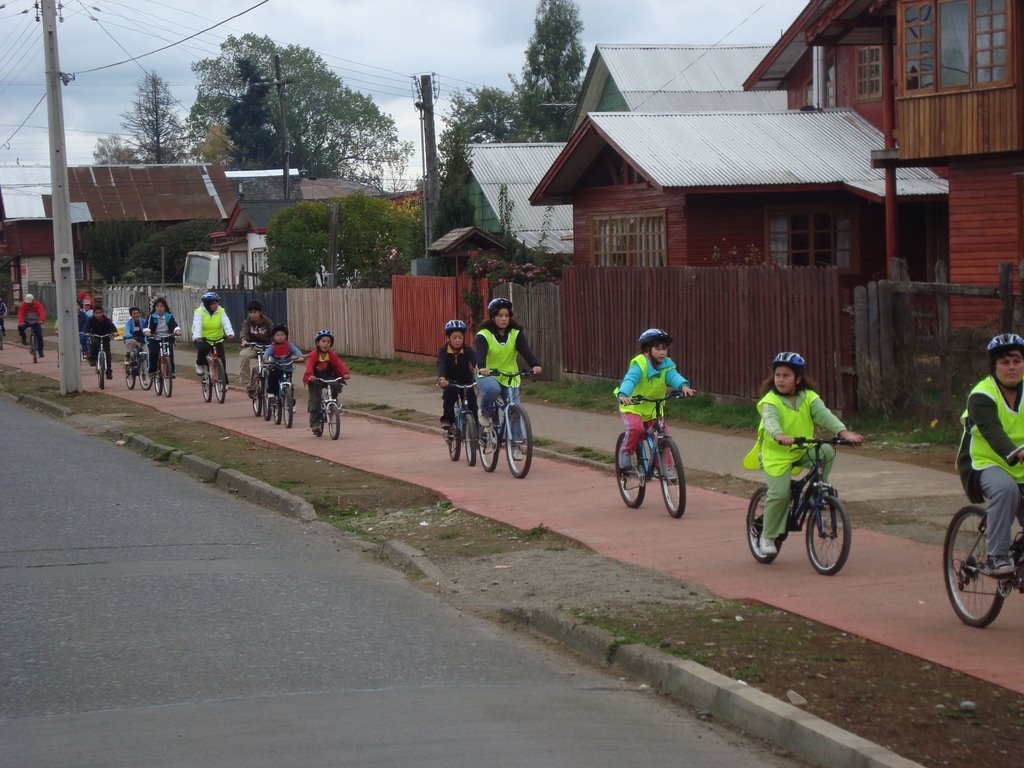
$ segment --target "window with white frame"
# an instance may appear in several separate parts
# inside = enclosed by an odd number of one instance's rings
[[[854,237],[854,217],[850,212],[829,210],[803,210],[799,211],[774,211],[769,214],[769,254],[773,262],[779,266],[825,266],[832,265],[842,269],[851,269],[853,265]]]

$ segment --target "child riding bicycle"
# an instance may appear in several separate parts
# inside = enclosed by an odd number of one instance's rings
[[[491,415],[495,402],[500,394],[508,401],[512,390],[518,390],[520,380],[518,376],[500,381],[490,377],[490,368],[507,372],[518,371],[517,354],[521,354],[534,375],[540,374],[542,369],[527,341],[523,327],[513,319],[512,301],[502,298],[495,298],[487,305],[488,319],[476,334],[475,347],[479,377],[477,382],[481,395],[480,410],[478,421],[481,427],[491,426]]]
[[[617,460],[619,468],[628,469],[632,467],[631,456],[648,428],[656,418],[656,404],[651,402],[633,403],[631,397],[663,398],[669,389],[678,390],[688,397],[697,393],[690,386],[690,382],[677,371],[676,364],[667,355],[673,339],[666,331],[656,328],[652,328],[643,332],[638,338],[641,354],[633,358],[621,383],[615,391],[620,403],[619,408],[625,427],[625,434]]]
[[[309,422],[310,428],[317,437],[323,434],[323,426],[321,419],[322,393],[324,386],[338,386],[323,384],[325,380],[341,378],[346,382],[350,379],[350,372],[347,366],[333,350],[334,334],[327,329],[316,332],[314,340],[315,349],[309,354],[303,378],[303,385],[307,387]]]
[[[117,334],[117,328],[113,321],[105,315],[103,307],[97,306],[93,309],[93,314],[86,323],[84,332],[91,337],[88,355],[90,365],[96,366],[100,345],[106,354],[106,368],[105,375],[106,379],[112,379],[112,363],[110,351],[110,339]]]
[[[171,312],[164,298],[159,297],[154,300],[152,307],[152,312],[147,321],[144,331],[149,349],[149,368],[148,372],[151,376],[157,372],[160,356],[159,347],[160,339],[165,338],[169,340],[170,373],[173,377],[174,365],[174,339],[181,336],[181,330]]]
[[[126,366],[133,366],[136,353],[141,351],[145,342],[144,324],[140,308],[134,306],[129,308],[130,317],[126,322],[123,331],[123,339],[126,349],[125,362]]]
[[[454,405],[459,397],[459,390],[449,387],[449,383],[466,384],[474,384],[477,357],[474,350],[465,346],[466,323],[457,319],[447,322],[444,328],[447,342],[439,348],[437,359],[438,386],[442,388],[442,413],[440,421],[442,427],[449,428],[454,424]],[[474,416],[477,406],[476,393],[472,390],[467,390],[467,401]]]
[[[266,350],[263,357],[264,361],[268,366],[267,391],[271,397],[277,397],[279,393],[279,385],[282,378],[285,374],[291,374],[293,370],[293,362],[302,359],[302,352],[289,341],[289,331],[286,325],[278,324],[272,328],[272,343]]]
[[[813,437],[815,426],[819,426],[853,445],[859,445],[865,438],[849,429],[829,410],[814,389],[816,385],[805,373],[807,361],[797,352],[781,352],[772,359],[772,375],[761,385],[766,392],[756,406],[761,416],[756,444],[743,460],[745,469],[762,469],[767,487],[763,519],[763,529],[759,544],[760,551],[765,555],[778,554],[775,540],[785,532],[792,475],[812,463],[806,447],[794,446],[795,439]],[[823,460],[822,479],[827,482],[835,456],[835,450],[830,446],[822,446]]]
[[[247,393],[252,395],[251,370],[252,361],[258,353],[250,346],[255,345],[266,346],[270,344],[272,340],[271,330],[275,325],[273,321],[264,314],[261,302],[254,300],[249,302],[246,308],[247,316],[242,324],[240,337],[239,366],[239,383],[247,387]]]

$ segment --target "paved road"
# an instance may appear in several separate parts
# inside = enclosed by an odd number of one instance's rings
[[[570,766],[673,765],[686,753],[695,764],[720,767],[784,764],[660,701],[659,697],[566,661],[490,623],[467,617],[428,593],[411,588],[400,573],[375,563],[324,525],[305,525],[198,484],[191,478],[0,398],[5,444],[19,471],[8,473],[0,519],[0,745],[0,766],[19,768],[75,766],[431,766]]]
[[[748,554],[744,537],[745,500],[691,487],[686,515],[678,521],[669,518],[657,498],[650,498],[639,511],[626,510],[606,473],[537,458],[527,480],[512,480],[503,465],[491,476],[449,461],[439,437],[346,416],[341,442],[314,439],[305,429],[285,430],[253,418],[245,399],[233,392],[225,406],[203,404],[196,385],[183,376],[172,400],[159,400],[150,393],[127,392],[121,384],[108,392],[157,407],[180,417],[206,421],[231,430],[368,471],[433,488],[463,508],[525,529],[542,524],[608,555],[703,585],[723,597],[758,600],[1024,693],[1024,668],[1019,663],[1016,640],[1024,629],[1024,602],[1013,597],[995,624],[982,632],[965,626],[953,615],[943,588],[940,548],[868,531],[855,530],[850,561],[834,579],[814,575],[799,542],[790,542],[772,566],[757,565]],[[882,484],[888,471],[909,477],[926,470],[863,459],[868,486],[876,471]],[[344,396],[350,400],[372,399],[370,393],[384,393],[388,384],[376,380],[362,393],[356,381]],[[557,409],[544,409],[527,401],[539,434]],[[845,496],[848,483],[843,472],[851,452],[844,452],[835,478]],[[694,466],[706,451],[684,449],[684,461]],[[948,479],[943,473],[931,472],[921,489]],[[23,349],[10,360],[25,367]]]

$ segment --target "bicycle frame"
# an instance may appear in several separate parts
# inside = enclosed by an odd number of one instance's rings
[[[787,531],[800,531],[813,510],[815,527],[821,532],[823,524],[821,513],[826,495],[836,497],[837,493],[834,487],[822,480],[824,460],[822,456],[823,446],[827,444],[835,445],[847,443],[841,439],[820,440],[809,438],[795,438],[794,446],[808,447],[812,458],[812,465],[804,475],[791,482],[791,497],[787,519]]]
[[[663,398],[654,398],[636,397],[632,398],[635,403],[650,402],[655,403],[655,418],[652,424],[646,429],[643,437],[638,445],[640,458],[643,464],[645,480],[651,480],[656,464],[655,454],[662,451],[666,435],[666,419],[664,411],[664,403],[670,399],[676,399],[684,396],[678,392],[670,394]]]

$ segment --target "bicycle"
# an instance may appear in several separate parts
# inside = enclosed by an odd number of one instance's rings
[[[320,424],[327,424],[329,434],[332,440],[337,440],[340,435],[340,425],[341,405],[337,398],[344,386],[344,380],[340,377],[330,379],[317,380],[323,385],[321,391],[321,405],[319,414]],[[322,436],[322,431],[314,430],[314,434],[318,437]],[[334,391],[337,384],[337,393]]]
[[[274,395],[265,389],[263,407],[265,420],[270,420],[272,416],[276,424],[280,424],[284,421],[286,428],[291,428],[293,421],[295,404],[294,391],[292,380],[292,371],[285,370],[283,366],[277,363],[269,363],[266,367],[274,366],[281,370],[281,377],[278,383],[278,392]]]
[[[104,349],[103,340],[108,339],[113,335],[109,334],[90,334],[91,337],[99,341],[97,350],[96,363],[96,368],[98,379],[98,385],[100,390],[105,390],[105,380],[107,364],[107,351]]]
[[[513,477],[520,479],[525,478],[531,466],[533,453],[533,442],[532,429],[527,412],[518,401],[519,387],[511,388],[508,401],[500,393],[494,402],[491,415],[492,424],[488,426],[482,426],[479,431],[479,452],[481,464],[486,472],[493,472],[496,468],[501,445],[505,443],[507,464]],[[490,368],[490,375],[510,381],[521,376],[532,375],[532,371],[528,369],[517,372],[505,372]]]
[[[1014,572],[1003,575],[991,575],[984,570],[983,565],[987,555],[986,510],[980,507],[971,505],[961,508],[951,519],[945,537],[943,549],[943,562],[947,595],[957,616],[966,624],[979,628],[986,627],[994,621],[1002,609],[1004,601],[1015,588],[1024,594],[1024,531],[1018,531],[1011,545],[1010,556],[1016,568]],[[1024,508],[1024,496],[1020,504]]]
[[[789,532],[798,532],[806,526],[806,550],[812,567],[821,575],[835,575],[842,569],[849,555],[852,532],[848,515],[834,487],[823,480],[823,445],[850,445],[849,441],[836,437],[825,439],[796,437],[793,446],[808,447],[813,464],[802,477],[791,481],[791,493],[786,532],[774,540],[779,551]],[[746,517],[747,542],[754,559],[763,564],[771,563],[779,554],[764,554],[760,548],[760,540],[763,529],[764,503],[768,487],[761,487],[751,496]]]
[[[673,518],[682,518],[686,507],[686,489],[684,468],[677,445],[666,432],[664,404],[667,400],[685,397],[682,392],[674,391],[661,398],[649,398],[642,396],[633,396],[630,401],[636,404],[648,402],[655,404],[655,418],[631,456],[631,467],[627,469],[619,466],[618,458],[625,433],[620,433],[615,445],[616,480],[620,495],[629,508],[638,508],[644,500],[647,482],[657,476],[667,510]]]
[[[149,360],[149,350],[144,344],[141,349],[132,352],[126,356],[124,363],[126,385],[129,390],[133,390],[138,379],[141,389],[149,390],[153,384],[148,372]]]
[[[476,418],[469,406],[467,392],[475,386],[474,384],[459,384],[451,382],[447,385],[459,391],[459,397],[454,404],[454,420],[452,425],[444,430],[444,438],[448,447],[449,455],[453,462],[458,461],[464,448],[466,461],[469,467],[475,466],[477,460],[478,446],[478,427]]]
[[[251,372],[247,393],[250,399],[254,416],[259,417],[263,410],[263,404],[266,381],[265,365],[263,359],[263,355],[268,346],[252,343],[248,346],[255,351],[255,366],[251,367]]]
[[[26,320],[25,337],[27,341],[27,346],[33,363],[37,363],[39,353],[42,348],[37,348],[37,344],[41,344],[36,337],[35,328],[39,325],[38,321],[32,322]]]
[[[170,398],[172,394],[174,375],[171,364],[171,345],[176,337],[172,335],[155,337],[159,346],[157,367],[153,379],[155,393],[158,397],[162,395]]]
[[[215,393],[218,403],[225,402],[227,387],[227,378],[224,362],[217,350],[217,346],[223,339],[216,341],[204,338],[205,342],[210,345],[210,351],[207,357],[204,371],[202,375],[201,385],[204,400],[209,403]]]

